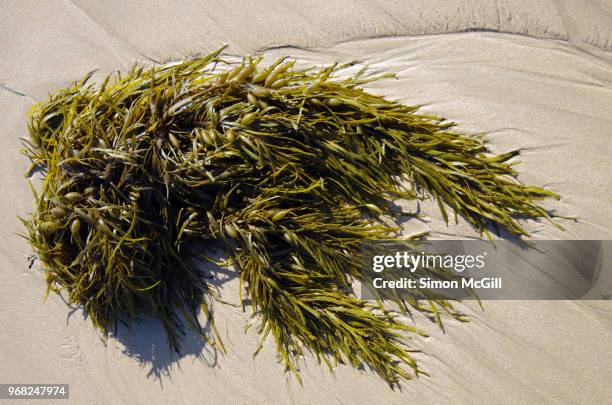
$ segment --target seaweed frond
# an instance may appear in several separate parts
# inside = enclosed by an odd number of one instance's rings
[[[218,51],[202,57],[145,69],[136,64],[128,73],[110,75],[98,86],[88,84],[89,76],[31,108],[29,120],[30,141],[25,150],[34,167],[45,168],[33,216],[24,221],[29,241],[44,263],[49,291],[66,294],[69,303],[82,306],[98,328],[107,333],[119,322],[129,322],[142,314],[160,318],[173,348],[179,349],[185,325],[193,328],[214,344],[221,345],[217,336],[207,336],[197,319],[199,310],[210,317],[210,288],[192,261],[222,243],[258,319],[261,338],[273,337],[285,368],[299,377],[298,358],[307,351],[330,366],[339,363],[370,367],[392,386],[420,373],[407,340],[411,334],[424,334],[398,317],[414,310],[436,315],[442,312],[463,320],[450,302],[436,299],[410,301],[393,312],[378,302],[357,299],[352,286],[360,277],[361,243],[376,240],[394,240],[399,228],[382,219],[396,216],[391,203],[398,199],[435,198],[445,219],[451,209],[484,234],[491,223],[517,235],[528,235],[519,219],[550,218],[540,200],[557,195],[543,188],[520,183],[511,161],[518,151],[494,156],[480,138],[454,133],[452,125],[439,118],[420,114],[417,109],[364,91],[361,86],[383,77],[342,76],[347,64],[316,68],[295,68],[295,62],[282,59],[261,69],[261,58],[246,57],[240,62],[227,62]]]

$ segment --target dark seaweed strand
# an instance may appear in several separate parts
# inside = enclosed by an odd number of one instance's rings
[[[410,334],[425,335],[418,329],[403,322],[397,317],[417,309],[440,322],[440,313],[466,320],[449,302],[430,295],[400,303],[399,311],[388,310],[380,303],[356,299],[351,282],[360,279],[360,245],[365,241],[394,239],[398,229],[381,219],[395,216],[389,202],[399,198],[435,198],[446,220],[449,207],[484,234],[491,223],[517,235],[528,235],[518,219],[550,218],[539,202],[556,194],[542,188],[520,184],[510,161],[518,152],[493,156],[480,138],[453,133],[451,124],[412,108],[363,91],[359,86],[391,76],[366,77],[363,71],[342,80],[336,74],[349,65],[299,69],[285,59],[260,69],[260,58],[230,64],[217,51],[206,56],[148,69],[136,65],[126,74],[109,75],[98,88],[88,84],[89,76],[32,108],[29,120],[30,141],[24,151],[36,167],[44,167],[45,173],[31,218],[24,220],[28,239],[44,263],[49,291],[66,293],[69,303],[84,307],[95,326],[107,334],[119,322],[128,323],[141,314],[158,317],[165,327],[171,347],[179,349],[185,325],[195,329],[213,344],[222,347],[219,337],[204,334],[196,316],[200,308],[212,323],[207,298],[213,293],[193,264],[193,255],[204,256],[219,242],[228,247],[228,260],[239,274],[242,289],[250,297],[263,341],[270,334],[276,343],[282,364],[299,378],[298,359],[307,351],[331,367],[342,362],[357,367],[368,366],[392,386],[420,373],[407,340]]]

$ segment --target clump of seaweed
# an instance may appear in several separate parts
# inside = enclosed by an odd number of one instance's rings
[[[399,228],[382,219],[396,217],[390,202],[401,198],[414,199],[435,198],[445,219],[449,208],[486,235],[491,224],[517,235],[527,235],[518,218],[550,218],[539,202],[556,194],[542,188],[520,184],[510,161],[518,152],[492,155],[481,138],[454,133],[451,123],[362,90],[360,86],[392,75],[368,76],[364,70],[344,79],[337,74],[351,64],[296,69],[293,61],[282,59],[261,69],[261,58],[246,57],[240,62],[227,62],[219,51],[205,56],[147,69],[136,65],[126,74],[111,74],[98,87],[88,83],[90,75],[32,108],[29,121],[30,140],[24,153],[44,172],[33,215],[25,221],[27,237],[43,262],[50,292],[65,293],[68,303],[83,307],[97,328],[105,333],[142,315],[157,316],[165,327],[171,347],[179,349],[185,325],[201,332],[204,338],[221,347],[216,333],[208,337],[197,318],[200,310],[212,321],[209,298],[212,290],[194,264],[193,257],[204,257],[219,243],[227,248],[227,263],[233,265],[258,321],[262,341],[272,335],[284,366],[299,378],[297,361],[306,351],[330,366],[344,362],[356,367],[369,366],[392,386],[421,373],[406,342],[411,333],[424,334],[397,317],[416,309],[439,321],[439,312],[464,320],[450,302],[429,297],[400,302],[399,309],[389,310],[380,302],[358,300],[353,291],[353,282],[360,279],[360,244],[365,241],[394,239]]]

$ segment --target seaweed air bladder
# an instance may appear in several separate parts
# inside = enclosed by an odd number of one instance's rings
[[[540,203],[547,197],[558,198],[552,191],[518,182],[511,160],[519,153],[492,154],[482,139],[453,132],[453,125],[440,118],[418,113],[417,108],[362,91],[362,86],[375,80],[392,79],[392,75],[372,76],[364,69],[349,77],[344,71],[350,64],[300,68],[286,58],[264,67],[260,57],[229,63],[220,50],[208,55],[146,69],[135,64],[127,73],[110,75],[99,85],[89,84],[90,75],[32,107],[29,117],[30,140],[23,151],[43,173],[41,183],[34,188],[35,210],[24,222],[28,239],[43,263],[49,291],[64,295],[69,303],[83,308],[96,326],[107,335],[120,322],[128,324],[142,315],[161,319],[171,347],[178,350],[187,327],[198,331],[210,344],[223,348],[210,313],[213,291],[193,260],[221,246],[226,250],[225,262],[240,277],[242,300],[248,295],[261,339],[273,338],[282,365],[300,379],[298,361],[306,352],[331,367],[339,363],[370,368],[392,387],[423,372],[412,355],[411,337],[425,334],[418,329],[399,318],[416,310],[439,321],[441,314],[466,320],[451,302],[429,296],[402,302],[391,311],[380,301],[358,300],[351,285],[360,279],[359,246],[363,241],[396,239],[400,228],[382,219],[397,218],[391,202],[401,199],[435,199],[445,219],[453,211],[487,236],[496,226],[521,237],[529,234],[518,219],[551,219]],[[213,332],[205,333],[197,315],[207,316]]]

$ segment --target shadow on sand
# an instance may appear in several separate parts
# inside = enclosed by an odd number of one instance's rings
[[[115,333],[110,334],[109,338],[117,340],[124,347],[122,353],[134,359],[144,368],[148,370],[147,377],[153,377],[163,386],[163,379],[171,379],[171,372],[181,368],[181,361],[186,358],[196,360],[209,367],[217,367],[220,353],[218,348],[205,338],[214,336],[211,323],[207,322],[204,314],[198,313],[202,326],[201,333],[188,326],[187,322],[183,322],[185,326],[181,342],[180,350],[176,351],[170,347],[162,322],[157,318],[151,316],[133,321],[129,327],[123,324],[119,325]],[[198,260],[196,266],[201,272],[209,288],[220,292],[224,284],[236,278],[236,274],[232,269],[219,266],[208,261]],[[206,299],[211,305],[211,312],[213,312],[215,301],[206,296],[208,292],[202,291],[202,300]],[[211,259],[218,260],[224,256],[216,251]]]

